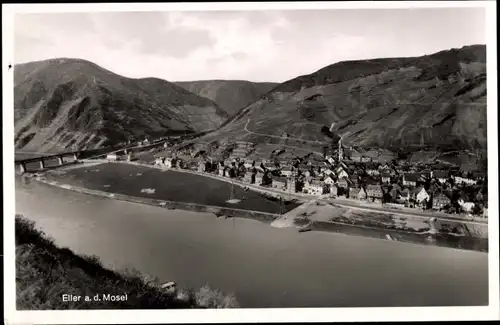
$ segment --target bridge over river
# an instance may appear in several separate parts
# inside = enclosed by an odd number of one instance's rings
[[[31,154],[26,152],[16,152],[15,166],[20,169],[19,170],[21,174],[28,172],[34,172],[61,167],[71,164],[76,164],[81,159],[89,159],[102,158],[111,153],[122,154],[127,154],[130,152],[138,152],[151,149],[162,146],[171,139],[167,138],[144,145],[137,145],[137,144],[119,147],[106,147],[95,149],[74,151],[59,153],[35,153]]]

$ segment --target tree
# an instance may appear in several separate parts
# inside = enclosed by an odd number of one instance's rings
[[[481,206],[479,204],[475,204],[472,209],[471,213],[474,215],[480,216],[483,212]]]

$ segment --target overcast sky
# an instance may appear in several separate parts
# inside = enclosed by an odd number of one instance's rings
[[[356,9],[308,11],[148,12],[21,14],[15,15],[14,61],[18,63],[60,57],[80,58],[88,60],[121,75],[134,78],[156,77],[172,81],[215,79],[235,79],[282,82],[300,75],[311,73],[327,65],[344,60],[420,55],[433,53],[445,49],[474,44],[486,44],[484,8],[438,8],[432,9]]]

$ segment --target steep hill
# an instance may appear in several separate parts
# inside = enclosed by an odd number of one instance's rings
[[[194,132],[216,129],[229,116],[212,101],[196,95],[172,83],[156,78],[132,79],[120,76],[85,60],[71,59],[54,59],[15,65],[14,72],[15,146],[24,151],[62,151],[68,148],[93,148],[112,143],[123,142],[133,138],[154,137],[179,132]]]
[[[236,112],[257,100],[262,95],[266,93],[276,86],[276,83],[272,83],[252,82],[240,80],[205,80],[201,81],[176,82],[176,84],[200,96],[210,99],[231,116],[233,116]]]
[[[344,143],[349,146],[368,148],[382,148],[397,152],[403,148],[413,151],[428,150],[448,151],[453,150],[486,150],[486,47],[481,44],[443,51],[420,57],[383,59],[339,62],[308,75],[298,77],[280,84],[255,102],[241,110],[218,130],[203,139],[209,141],[227,138],[259,142],[271,141],[282,144],[320,146],[320,142],[333,142],[326,134],[325,126],[342,138]]]

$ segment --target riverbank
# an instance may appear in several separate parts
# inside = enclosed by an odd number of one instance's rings
[[[256,211],[218,206],[207,205],[192,203],[154,199],[150,198],[133,196],[81,187],[47,179],[42,176],[37,176],[35,180],[45,184],[80,193],[97,196],[134,203],[150,205],[172,210],[176,209],[196,212],[211,213],[218,217],[230,218],[233,217],[251,219],[266,223],[270,223],[280,216],[278,214]]]
[[[124,201],[160,207],[171,210],[183,210],[204,213],[211,213],[217,217],[228,218],[240,218],[256,220],[278,228],[295,228],[299,231],[316,231],[340,233],[349,235],[403,242],[413,244],[430,245],[484,252],[488,251],[488,240],[465,235],[463,224],[457,222],[453,225],[443,221],[433,224],[435,233],[431,232],[431,227],[427,221],[409,216],[405,218],[399,215],[390,216],[386,214],[378,215],[367,212],[338,207],[333,204],[325,204],[319,200],[313,200],[298,207],[283,215],[248,210],[173,201],[162,200],[131,196],[69,185],[37,176],[36,181],[49,185],[80,193]],[[459,228],[459,233],[455,230]]]
[[[409,243],[430,245],[484,252],[488,252],[487,224],[466,224],[456,220],[434,219],[398,213],[376,212],[340,205],[319,199],[310,201],[287,213],[272,223],[272,227],[283,228],[297,227],[300,231],[309,231],[314,230],[340,233]]]
[[[239,306],[233,295],[224,295],[219,291],[204,287],[196,292],[192,290],[179,290],[175,292],[166,292],[160,288],[160,283],[154,278],[148,277],[133,270],[116,271],[104,268],[98,258],[94,256],[77,255],[69,249],[56,246],[51,238],[35,227],[34,223],[17,214],[15,221],[16,255],[16,299],[17,309],[24,310],[101,309],[171,309],[194,308],[233,308]]]

